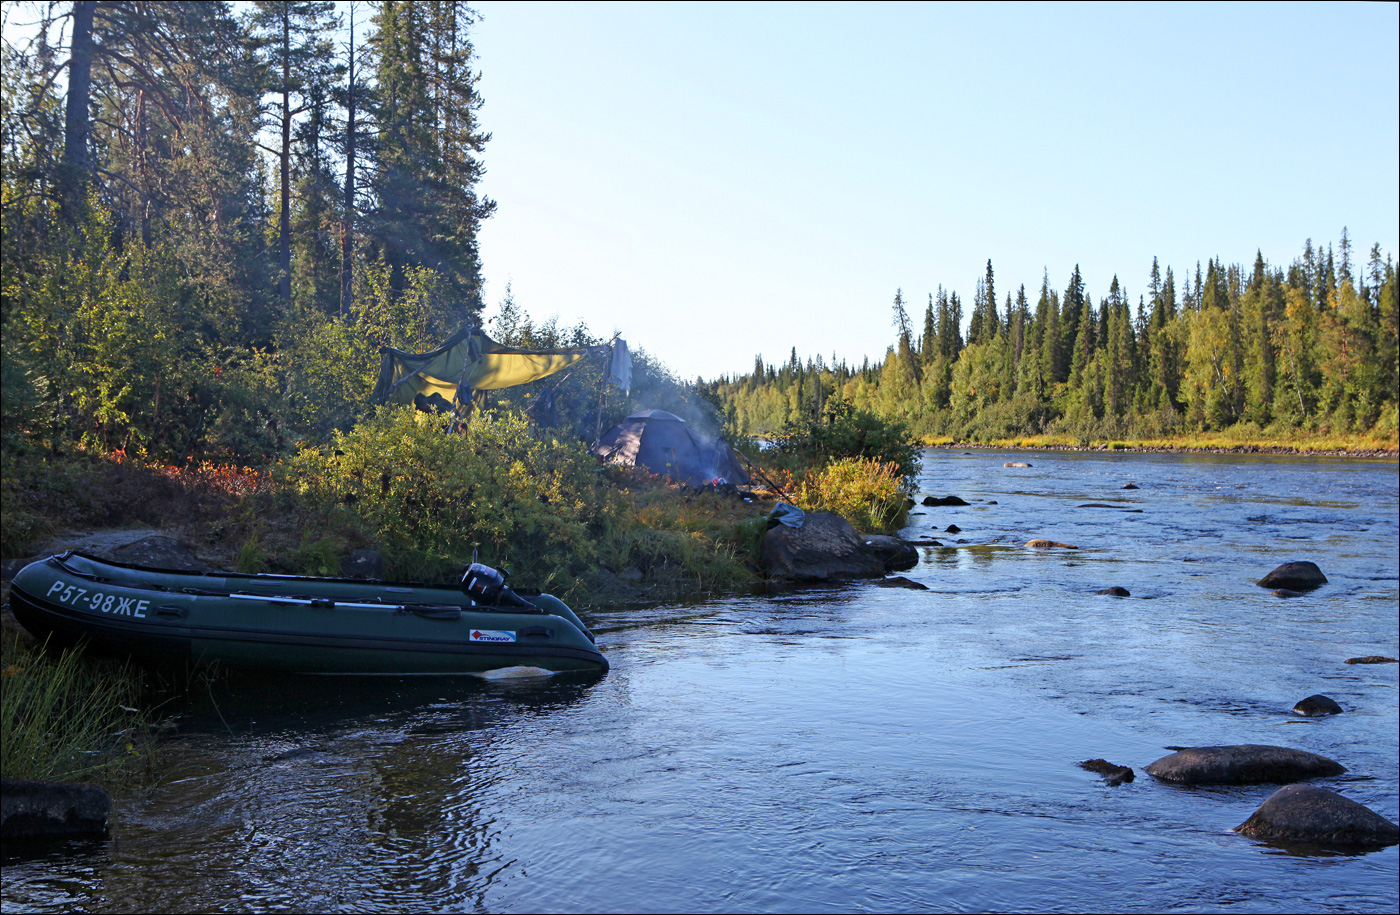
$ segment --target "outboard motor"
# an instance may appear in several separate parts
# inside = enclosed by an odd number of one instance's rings
[[[481,563],[474,561],[467,569],[461,580],[461,590],[477,605],[518,607],[535,609],[535,605],[517,594],[504,583],[507,574]]]

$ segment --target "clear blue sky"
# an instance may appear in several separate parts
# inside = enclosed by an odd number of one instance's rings
[[[1096,302],[1116,272],[1136,303],[1155,255],[1180,276],[1211,257],[1251,264],[1256,250],[1279,267],[1299,256],[1306,238],[1326,246],[1346,227],[1362,262],[1373,243],[1397,252],[1400,160],[1400,6],[1387,3],[1269,4],[544,4],[483,1],[476,35],[488,144],[484,188],[500,207],[481,235],[489,303],[494,307],[510,282],[517,302],[534,317],[586,322],[597,335],[616,330],[687,378],[747,371],[756,356],[783,361],[794,345],[801,356],[880,359],[892,339],[891,302],[901,287],[916,324],[939,283],[970,302],[988,259],[993,261],[999,301],[1023,282],[1034,301],[1044,270],[1060,290],[1078,263]]]

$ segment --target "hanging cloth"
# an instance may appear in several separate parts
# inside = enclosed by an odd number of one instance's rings
[[[625,340],[617,338],[613,346],[610,368],[609,381],[625,393],[630,395],[630,388],[632,381],[632,360]]]

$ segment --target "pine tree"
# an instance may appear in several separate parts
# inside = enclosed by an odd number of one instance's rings
[[[902,296],[902,289],[897,289],[893,304],[893,321],[897,336],[897,356],[899,364],[913,384],[917,385],[920,377],[920,364],[915,354],[912,327]]]
[[[313,106],[313,100],[324,101],[334,73],[330,42],[323,37],[324,33],[338,27],[340,22],[332,3],[309,0],[256,0],[249,24],[270,80],[269,90],[274,99],[272,110],[280,141],[273,151],[278,161],[279,189],[278,252],[278,294],[285,308],[291,301],[293,127],[294,119]],[[317,139],[324,120],[324,108],[312,118]]]

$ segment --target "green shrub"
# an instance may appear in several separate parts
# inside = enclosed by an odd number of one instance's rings
[[[239,571],[246,574],[259,574],[269,570],[269,556],[256,533],[249,536],[242,544],[236,558],[236,566]]]
[[[616,498],[601,485],[595,459],[577,442],[533,438],[526,420],[516,415],[475,415],[463,434],[445,434],[442,420],[406,407],[383,407],[353,430],[335,434],[329,448],[300,450],[281,470],[283,482],[328,512],[340,507],[355,514],[384,548],[387,572],[394,577],[444,581],[456,574],[478,549],[481,561],[511,570],[519,583],[566,593],[600,562],[598,543],[616,511]]]
[[[873,459],[847,458],[836,461],[824,468],[810,472],[800,482],[796,498],[805,510],[834,512],[845,518],[861,531],[889,533],[903,527],[907,514],[907,503],[899,465]]]
[[[314,539],[309,534],[304,536],[297,551],[297,563],[302,574],[321,577],[335,577],[340,575],[342,569],[341,560],[343,544],[334,537],[326,536]]]
[[[787,470],[798,470],[792,459],[803,469],[816,470],[843,459],[868,459],[893,466],[900,487],[911,491],[919,469],[920,448],[903,422],[884,418],[868,410],[857,408],[849,400],[833,397],[827,401],[820,416],[811,420],[789,424],[774,443],[778,455],[789,458]]]

